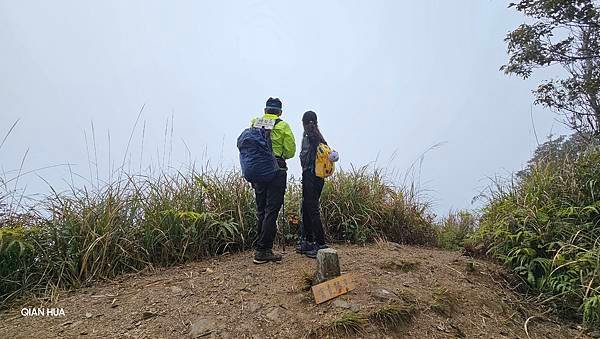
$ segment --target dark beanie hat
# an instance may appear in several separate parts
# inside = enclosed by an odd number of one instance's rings
[[[280,99],[278,98],[274,98],[270,97],[267,101],[266,104],[266,108],[271,109],[276,109],[281,110],[282,108],[282,103]]]
[[[307,123],[310,121],[317,122],[317,116],[315,112],[311,111],[307,111],[303,114],[302,121],[303,123]]]

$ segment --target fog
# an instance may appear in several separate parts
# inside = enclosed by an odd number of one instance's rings
[[[284,113],[282,118],[290,123],[300,146],[302,113],[309,109],[317,112],[322,133],[341,156],[340,166],[345,169],[366,165],[382,167],[399,174],[399,181],[407,171],[434,205],[433,210],[441,216],[451,209],[474,207],[470,201],[489,183],[489,176],[506,175],[521,168],[548,134],[565,134],[567,130],[552,112],[534,105],[531,91],[540,79],[523,80],[506,76],[498,69],[507,59],[504,36],[525,19],[499,1],[256,1],[0,1],[0,139],[18,122],[0,149],[0,176],[9,179],[25,173],[9,183],[31,195],[49,193],[49,184],[61,191],[73,180],[80,185],[110,180],[111,173],[122,166],[129,172],[145,171],[149,168],[180,169],[193,164],[229,168],[238,167],[236,138],[252,117],[260,115],[269,96],[282,98]],[[300,168],[298,157],[289,162],[291,174],[298,176]]]

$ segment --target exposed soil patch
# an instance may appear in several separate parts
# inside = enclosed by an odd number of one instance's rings
[[[503,269],[495,264],[462,256],[458,253],[425,248],[381,244],[365,246],[337,246],[343,273],[351,273],[356,287],[354,291],[320,305],[315,305],[310,291],[306,291],[306,281],[315,268],[315,261],[294,253],[287,253],[282,264],[253,265],[250,252],[229,255],[177,267],[122,277],[118,280],[75,291],[59,297],[59,301],[45,307],[64,308],[65,317],[22,317],[19,306],[0,314],[0,338],[28,337],[177,338],[241,338],[328,336],[358,336],[366,338],[399,337],[440,338],[454,337],[481,338],[528,338],[523,325],[530,316],[538,316],[527,323],[530,338],[583,338],[588,337],[574,325],[543,314],[541,310],[521,303],[519,297],[504,287]],[[41,307],[40,301],[22,302],[21,307]]]

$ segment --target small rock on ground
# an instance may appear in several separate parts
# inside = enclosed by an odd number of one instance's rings
[[[246,305],[246,310],[247,308],[248,312],[253,313],[259,310],[262,306],[262,305],[256,302],[252,301],[250,302]]]
[[[337,299],[332,302],[333,306],[336,307],[345,309],[349,309],[354,312],[355,312],[359,311],[360,307],[359,306],[355,304],[342,299]]]
[[[375,299],[382,301],[389,301],[398,300],[398,297],[392,292],[384,288],[378,288],[374,290],[372,294]]]
[[[350,303],[342,299],[337,299],[332,302],[333,306],[340,308],[349,309],[350,307]]]

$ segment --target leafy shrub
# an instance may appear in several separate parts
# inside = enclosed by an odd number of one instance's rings
[[[33,246],[25,240],[27,230],[21,226],[10,227],[0,228],[0,276],[5,278],[0,280],[0,291],[12,292],[16,291],[21,284],[26,284],[28,275],[27,270],[32,265],[34,256]]]
[[[479,229],[471,239],[489,245],[489,253],[502,260],[511,267],[533,288],[547,294],[546,301],[566,314],[579,316],[590,326],[600,326],[598,301],[600,291],[600,148],[591,147],[585,151],[558,159],[554,158],[536,162],[516,179],[508,183],[498,184],[492,192],[489,203],[484,207]]]
[[[438,247],[439,246],[446,249],[457,250],[463,248],[465,242],[477,227],[477,216],[466,210],[461,210],[456,212],[450,211],[447,217],[446,217],[436,226]]]

